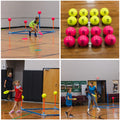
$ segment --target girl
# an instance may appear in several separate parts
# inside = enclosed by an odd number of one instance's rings
[[[29,30],[29,36],[31,36],[31,32],[34,31],[35,31],[35,34],[34,34],[36,38],[37,36],[36,32],[39,31],[39,17],[35,17],[35,20],[31,21],[29,25],[29,26],[31,30],[30,32]]]
[[[15,92],[15,101],[14,105],[12,109],[9,113],[10,114],[14,113],[16,106],[17,108],[17,109],[16,113],[20,113],[21,112],[21,108],[22,94],[23,90],[20,84],[20,82],[21,81],[17,80],[15,82],[15,89],[13,90],[9,90],[9,92]]]
[[[88,94],[88,113],[90,109],[91,100],[93,100],[95,104],[95,106],[96,106],[98,111],[100,111],[100,108],[98,108],[95,98],[93,95],[95,95],[95,92],[97,92],[99,98],[100,97],[99,92],[98,94],[97,90],[95,86],[93,86],[93,82],[91,82],[89,87]]]
[[[72,90],[70,87],[67,91],[66,100],[66,106],[70,108],[65,112],[65,113],[67,117],[70,116],[68,117],[73,117],[73,115],[71,113],[73,108],[72,105],[72,100],[76,100],[77,99],[73,98],[72,97],[71,89]]]

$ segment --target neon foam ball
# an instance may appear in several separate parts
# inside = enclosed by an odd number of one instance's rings
[[[102,8],[100,11],[100,15],[103,16],[108,15],[109,14],[109,10],[106,8]]]
[[[13,19],[9,18],[8,17],[8,21],[11,21]]]
[[[98,47],[102,44],[102,38],[100,36],[96,35],[92,37],[91,41],[93,46]]]
[[[89,40],[87,36],[83,35],[82,35],[78,37],[78,44],[82,47],[84,47],[88,45]]]
[[[82,16],[87,16],[88,14],[88,10],[84,8],[83,8],[79,11],[79,15]]]
[[[38,14],[41,14],[41,11],[38,11]]]
[[[73,26],[77,24],[77,21],[76,17],[72,16],[70,16],[67,20],[68,25]]]
[[[101,29],[97,26],[93,27],[92,26],[91,33],[93,35],[100,35],[101,33]]]
[[[91,24],[94,25],[98,25],[100,20],[99,21],[99,17],[95,16],[92,16],[90,19]]]
[[[90,16],[98,16],[99,12],[98,13],[98,9],[94,8],[90,10]]]
[[[82,25],[87,25],[88,23],[88,18],[85,16],[83,16],[79,18],[79,24]]]
[[[76,35],[76,31],[74,27],[68,27],[66,30],[66,35],[69,36],[75,36]]]
[[[114,35],[110,34],[108,34],[105,38],[105,43],[110,46],[115,44],[116,40],[116,37]]]
[[[56,95],[57,95],[57,91],[54,91],[53,94]]]
[[[112,20],[112,18],[110,16],[106,15],[103,17],[102,18],[102,23],[106,25],[107,25],[111,24]]]
[[[45,98],[47,96],[44,92],[42,95],[42,98]]]
[[[84,26],[80,28],[79,31],[79,35],[86,35],[86,37],[89,33],[89,29],[86,27]]]
[[[24,23],[27,23],[27,20],[25,20]]]
[[[77,12],[78,13],[76,9],[75,8],[71,8],[68,12],[69,16],[75,16],[73,17],[77,16]]]
[[[104,35],[113,34],[113,30],[114,31],[112,27],[111,26],[107,26],[105,27],[104,27],[103,31]]]
[[[50,19],[55,20],[55,17],[53,17]]]
[[[24,99],[24,96],[22,94],[22,99]]]
[[[68,47],[73,47],[75,44],[75,38],[71,36],[66,36],[64,39],[64,44]]]

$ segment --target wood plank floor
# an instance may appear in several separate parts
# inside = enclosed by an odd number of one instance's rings
[[[64,58],[118,58],[119,56],[119,1],[62,1],[61,4],[61,57]],[[71,48],[67,48],[64,44],[63,41],[66,35],[65,32],[66,28],[68,28],[69,27],[67,23],[67,19],[69,16],[68,17],[68,12],[70,8],[76,8],[78,12],[81,8],[86,8],[89,12],[91,8],[97,8],[99,10],[104,7],[108,8],[110,13],[108,14],[112,17],[112,21],[111,25],[114,29],[114,34],[116,37],[117,42],[116,43],[114,46],[109,47],[104,44],[103,32],[102,34],[101,32],[101,37],[103,38],[103,42],[101,47],[97,48],[91,47],[87,46],[89,47],[82,48],[78,47],[77,39],[79,36],[78,31],[80,27],[78,22],[77,25],[75,27],[77,33],[76,38],[76,42],[75,47]],[[102,30],[103,31],[104,26],[102,24],[101,19],[100,17],[100,22],[99,26]],[[90,21],[90,16],[88,16],[88,20]],[[79,18],[79,14],[77,17],[77,21]],[[91,27],[91,25],[89,28],[90,31]],[[89,36],[91,36],[90,33]]]
[[[28,35],[9,34],[8,35],[8,30],[2,30],[1,33],[1,57],[4,58],[59,58],[59,30],[54,30],[57,32],[53,33],[46,34],[40,37],[41,36],[34,37],[34,35],[31,36],[33,37],[29,37]],[[15,29],[11,29],[11,31],[15,31],[24,30],[24,28],[17,28]],[[22,38],[28,38],[28,40],[22,40]],[[43,30],[53,30],[51,29],[40,29]]]
[[[1,118],[4,119],[43,119],[41,116],[33,114],[27,112],[23,112],[19,114],[15,113],[13,114],[9,114],[9,111],[12,109],[14,102],[10,101],[12,102],[8,101],[2,101],[1,104]],[[38,103],[29,103],[23,102],[23,108],[42,108],[42,104]],[[48,114],[59,114],[59,113],[58,109],[57,111],[53,110],[46,110],[45,113]],[[51,117],[47,117],[44,119],[59,119],[59,116],[49,116]],[[46,104],[45,107],[48,108],[53,108],[54,106],[54,104]],[[36,111],[32,111],[35,112],[42,113],[42,111],[40,110],[34,110]],[[59,106],[60,105],[55,106],[58,108]]]
[[[119,117],[119,108],[105,109],[101,109],[101,110],[99,113],[96,109],[96,108],[91,109],[91,110],[88,115],[87,110],[87,106],[73,106],[73,109],[72,114],[74,115],[73,119],[118,119]],[[63,119],[67,119],[65,113],[65,111],[69,108],[65,107],[62,107],[61,110],[61,118]]]

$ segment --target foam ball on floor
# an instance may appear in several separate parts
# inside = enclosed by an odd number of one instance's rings
[[[82,25],[87,25],[88,23],[88,18],[85,16],[83,16],[79,18],[79,24]]]
[[[112,27],[111,26],[107,26],[105,27],[104,27],[103,31],[104,35],[113,34],[113,30],[114,31]]]
[[[64,38],[64,42],[65,46],[69,47],[73,47],[75,44],[75,38],[72,36],[67,36]]]
[[[101,46],[102,42],[102,38],[100,36],[96,35],[92,37],[91,42],[93,46],[97,47]]]
[[[90,10],[90,16],[98,16],[99,12],[98,13],[98,9],[94,8]]]
[[[108,34],[105,38],[105,43],[110,46],[115,44],[116,42],[116,37],[114,35],[110,34]]]
[[[96,16],[92,16],[90,19],[90,23],[93,25],[98,25],[100,20],[98,19],[100,18]]]
[[[76,31],[74,27],[68,27],[66,30],[66,35],[69,36],[75,36],[76,35]]]
[[[87,36],[83,35],[82,35],[78,37],[78,44],[82,47],[84,47],[88,45],[89,40]]]
[[[69,16],[75,16],[73,17],[77,16],[77,12],[78,13],[76,9],[75,8],[71,8],[68,12]]]
[[[79,35],[86,35],[86,37],[89,33],[89,29],[86,27],[84,26],[80,28],[79,31]]]
[[[83,8],[79,11],[79,15],[82,16],[87,16],[88,14],[88,10],[84,8]]]
[[[100,15],[103,16],[108,15],[109,14],[109,10],[106,8],[102,8],[100,11]]]
[[[94,26],[93,28],[92,26],[91,33],[93,35],[100,35],[101,34],[101,30],[98,26]]]
[[[67,21],[68,25],[73,26],[77,24],[77,20],[76,17],[72,16],[68,18]]]
[[[107,25],[111,24],[112,20],[112,18],[110,16],[106,15],[102,18],[102,23],[106,25]]]

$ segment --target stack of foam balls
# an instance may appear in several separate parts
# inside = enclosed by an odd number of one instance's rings
[[[89,30],[87,26],[88,24],[88,10],[84,8],[79,10],[79,16],[80,16],[78,20],[80,27],[78,32],[79,34],[78,40],[77,41],[79,46],[83,47],[87,46],[89,42],[89,37],[88,39],[89,34]],[[75,26],[77,25],[77,18],[78,12],[75,8],[71,8],[68,12],[69,16],[67,20],[67,22],[70,27],[69,26],[66,30],[66,35],[68,35],[64,38],[64,42],[65,46],[69,47],[73,47],[75,45],[75,41],[76,31],[74,27]],[[93,46],[97,47],[101,46],[103,39],[102,41],[101,33],[101,29],[98,27],[100,20],[99,16],[98,18],[99,13],[98,9],[94,8],[90,10],[90,25],[92,26],[91,31],[91,42]],[[109,15],[109,10],[106,8],[102,8],[100,11],[100,15],[102,18],[102,24],[106,25],[105,26],[103,30],[103,35],[105,38],[105,44],[110,46],[115,44],[116,40],[115,36],[113,34],[113,29],[110,25],[112,21],[112,19]]]

